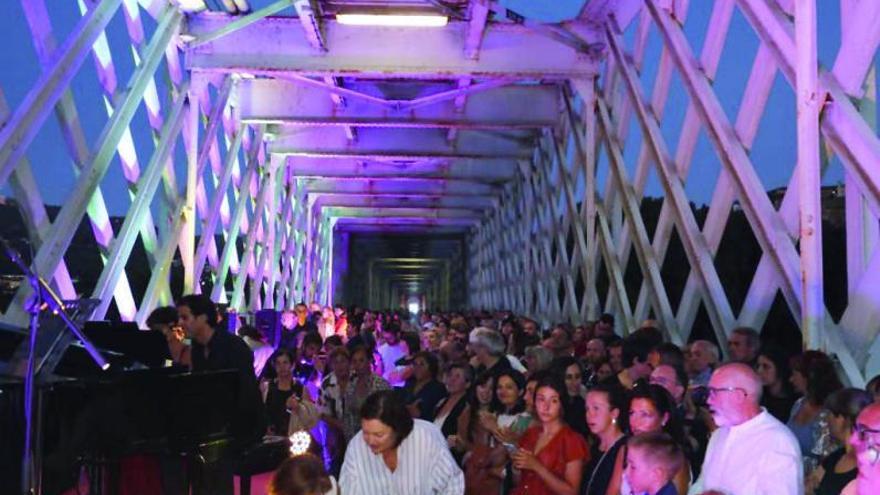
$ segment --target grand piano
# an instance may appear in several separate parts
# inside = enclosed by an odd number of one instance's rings
[[[139,455],[187,466],[181,473],[185,484],[198,484],[198,466],[234,456],[263,433],[244,424],[237,408],[239,377],[235,370],[192,373],[182,368],[167,365],[168,353],[163,335],[127,325],[100,323],[84,325],[83,331],[111,364],[109,370],[101,370],[93,364],[84,350],[64,334],[63,330],[48,315],[43,317],[38,348],[41,359],[36,383],[34,448],[38,493],[56,495],[75,486],[81,468],[88,469],[91,481],[90,493],[117,493],[120,461]],[[27,347],[27,335],[23,329],[4,327],[0,330],[0,478],[0,494],[20,493],[25,422],[23,411],[23,380],[20,373],[22,349]]]

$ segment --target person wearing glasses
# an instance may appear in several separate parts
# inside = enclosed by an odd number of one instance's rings
[[[871,495],[880,493],[880,404],[875,403],[863,409],[857,417],[849,442],[855,448],[858,472],[856,479],[851,481],[842,491],[840,495]]]
[[[837,443],[843,446],[822,459],[821,463],[807,478],[807,492],[816,495],[837,495],[852,480],[856,478],[857,472],[857,461],[855,447],[847,442],[853,434],[858,414],[866,407],[872,403],[872,397],[864,390],[853,388],[845,388],[831,394],[825,401],[824,407],[829,411],[829,418],[828,422],[831,435]]]
[[[740,363],[732,363],[720,367],[712,373],[707,389],[709,409],[718,428],[710,438],[700,476],[687,493],[694,495],[803,495],[804,489],[800,447],[797,440],[787,427],[760,406],[762,387],[761,379],[750,366]]]

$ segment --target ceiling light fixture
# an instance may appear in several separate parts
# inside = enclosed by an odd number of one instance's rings
[[[433,14],[368,14],[346,13],[348,14],[337,14],[336,19],[340,24],[360,26],[381,26],[404,27],[442,27],[447,25],[449,17]]]

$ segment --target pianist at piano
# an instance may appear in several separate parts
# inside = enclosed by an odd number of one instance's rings
[[[253,354],[241,338],[224,331],[220,331],[215,328],[217,317],[216,305],[206,295],[188,295],[181,298],[177,304],[180,325],[192,340],[192,368],[193,372],[235,369],[238,373],[238,401],[236,408],[238,415],[237,425],[234,425],[235,432],[253,440],[259,439],[265,431],[265,421],[259,387],[253,371]],[[206,407],[230,407],[227,403],[206,404]]]

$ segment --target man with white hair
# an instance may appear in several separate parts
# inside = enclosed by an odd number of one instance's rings
[[[710,411],[718,428],[711,437],[700,476],[687,493],[695,495],[803,495],[804,490],[801,454],[797,440],[788,428],[760,406],[762,386],[760,378],[752,368],[742,363],[732,363],[720,367],[713,373],[708,386]]]
[[[880,404],[874,403],[861,411],[856,420],[850,442],[855,450],[858,473],[856,479],[851,481],[842,491],[841,495],[874,495],[880,493]]]
[[[690,383],[691,387],[706,386],[708,383],[713,371],[719,360],[719,351],[717,346],[710,341],[702,340],[696,340],[690,344],[690,352],[687,361],[687,366],[690,377]]]
[[[504,370],[513,368],[521,371],[525,369],[518,360],[512,360],[506,354],[506,346],[503,336],[497,331],[484,327],[478,327],[471,332],[469,336],[469,347],[474,354],[475,370],[477,374],[487,371],[494,375]]]

